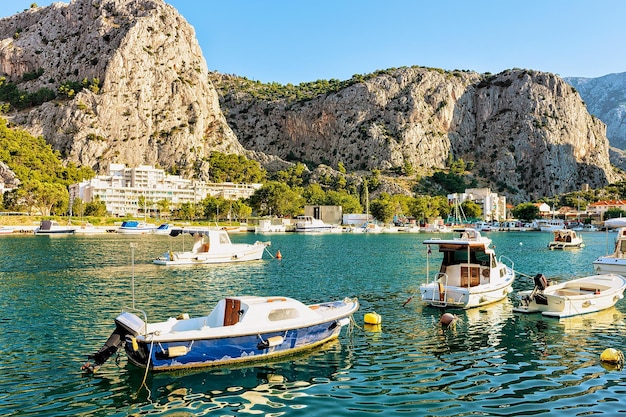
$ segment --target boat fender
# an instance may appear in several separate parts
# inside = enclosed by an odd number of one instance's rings
[[[171,358],[186,355],[189,351],[187,347],[188,346],[172,346],[167,349],[167,356]]]
[[[382,320],[382,318],[378,313],[374,312],[369,312],[371,313],[366,313],[364,316],[364,320],[365,324],[369,324],[376,325],[381,324]]]
[[[447,327],[453,326],[455,325],[458,318],[457,316],[451,313],[445,313],[441,316],[440,320],[441,324]]]
[[[281,336],[274,336],[261,341],[261,342],[257,344],[257,348],[260,350],[266,349],[277,346],[283,343],[285,339]]]
[[[132,336],[128,339],[130,339],[131,345],[134,352],[136,352],[139,350],[138,343],[135,337],[133,336]]]
[[[541,291],[545,290],[546,287],[547,289],[548,283],[546,277],[542,274],[537,274],[533,279],[536,287]]]
[[[600,358],[602,362],[606,362],[612,364],[623,365],[624,361],[624,356],[622,352],[616,349],[612,348],[607,348],[601,353]]]

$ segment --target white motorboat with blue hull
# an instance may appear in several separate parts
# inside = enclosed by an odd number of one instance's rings
[[[159,371],[215,366],[260,360],[293,353],[318,346],[338,337],[342,328],[349,323],[352,315],[359,307],[357,299],[352,299],[307,305],[288,297],[271,297],[244,296],[227,298],[220,301],[208,316],[193,318],[180,317],[157,323],[148,323],[132,313],[124,312],[116,318],[116,329],[100,351],[89,357],[95,362],[84,364],[83,369],[94,372],[123,345],[130,362],[138,366]]]

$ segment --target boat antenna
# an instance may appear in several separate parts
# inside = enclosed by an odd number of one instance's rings
[[[132,242],[130,243],[131,253],[131,281],[132,303],[132,308],[135,309],[135,300],[134,281],[134,275],[135,277],[134,268],[134,256],[135,248],[137,247],[137,243],[136,242]]]

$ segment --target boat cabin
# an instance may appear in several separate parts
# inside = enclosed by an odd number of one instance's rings
[[[446,285],[463,287],[480,285],[489,283],[491,274],[491,269],[496,267],[496,261],[493,253],[482,248],[472,247],[468,245],[463,246],[453,245],[440,245],[439,251],[443,253],[443,257],[440,269],[440,274],[446,274],[448,278]],[[452,282],[456,276],[459,282]]]

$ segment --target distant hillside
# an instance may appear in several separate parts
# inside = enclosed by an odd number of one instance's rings
[[[606,124],[607,128],[606,134],[611,146],[622,149],[626,149],[626,71],[625,73],[611,74],[596,78],[567,77],[563,79],[574,87],[575,87],[586,104],[589,112],[600,119]]]
[[[387,70],[343,85],[332,85],[312,98],[286,89],[280,98],[278,86],[260,84],[239,77],[212,74],[211,79],[220,94],[220,103],[229,124],[245,148],[288,159],[338,167],[340,163],[350,170],[380,169],[401,172],[409,170],[421,176],[446,167],[450,160],[474,161],[473,172],[494,189],[516,202],[579,190],[587,183],[595,189],[619,178],[610,164],[604,124],[590,116],[577,93],[557,75],[527,70],[511,70],[493,75],[412,67]]]

